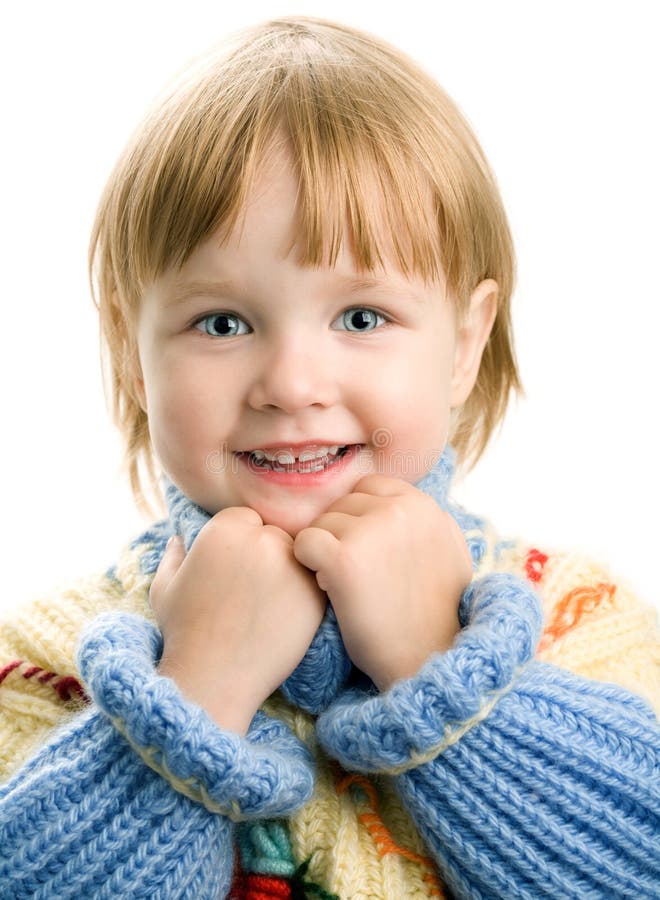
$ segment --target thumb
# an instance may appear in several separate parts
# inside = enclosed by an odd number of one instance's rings
[[[153,607],[157,603],[158,599],[166,589],[178,570],[186,555],[185,547],[182,538],[177,535],[173,535],[168,541],[166,548],[151,585],[150,592],[150,599]]]
[[[310,526],[299,531],[294,540],[293,553],[298,562],[316,574],[316,578],[320,589],[329,592],[329,576],[335,570],[334,561],[339,544],[338,539],[328,531],[317,527]]]

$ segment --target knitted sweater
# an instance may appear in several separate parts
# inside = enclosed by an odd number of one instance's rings
[[[0,632],[0,897],[81,898],[330,898],[376,900],[452,896],[458,898],[660,898],[660,732],[652,708],[660,709],[656,618],[605,570],[573,554],[545,551],[519,540],[500,540],[490,523],[447,501],[455,456],[449,447],[434,470],[417,485],[450,511],[462,529],[473,557],[474,577],[460,604],[461,630],[451,650],[433,656],[414,677],[400,681],[383,694],[350,665],[330,607],[301,665],[255,717],[245,739],[221,730],[202,709],[186,701],[173,682],[155,672],[163,644],[148,604],[148,589],[170,533],[182,534],[188,548],[208,516],[171,486],[168,491],[169,516],[127,547],[112,570],[18,611]]]

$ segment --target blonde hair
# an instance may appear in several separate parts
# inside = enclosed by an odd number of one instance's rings
[[[349,226],[357,267],[371,270],[384,262],[384,235],[402,272],[432,280],[444,277],[461,316],[477,283],[491,277],[498,283],[498,311],[472,394],[452,418],[450,438],[462,465],[475,465],[506,410],[511,390],[522,392],[514,351],[509,305],[516,271],[513,244],[497,185],[477,140],[461,113],[440,86],[402,53],[378,39],[354,29],[314,18],[293,16],[244,30],[222,54],[215,52],[170,89],[140,127],[116,165],[100,201],[90,243],[90,277],[100,319],[114,419],[124,437],[130,482],[138,502],[144,501],[141,467],[154,485],[154,465],[147,420],[136,393],[137,354],[134,321],[145,286],[169,268],[182,265],[199,244],[219,227],[228,234],[239,219],[254,179],[275,138],[283,135],[292,151],[299,181],[302,263],[314,266],[336,262],[345,223]],[[373,205],[374,187],[382,203]]]

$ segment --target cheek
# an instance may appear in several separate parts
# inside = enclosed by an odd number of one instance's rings
[[[371,392],[369,415],[372,443],[377,453],[380,448],[389,458],[388,466],[395,466],[397,471],[392,473],[411,481],[415,481],[433,467],[445,446],[449,429],[449,394],[451,370],[444,347],[432,346],[417,347],[415,353],[406,353],[396,364],[383,366]]]
[[[147,385],[147,411],[151,436],[157,453],[172,452],[177,445],[192,446],[205,441],[205,433],[211,429],[218,418],[218,414],[212,393],[195,374],[191,367],[180,366],[166,368],[167,375],[162,375]]]
[[[377,377],[370,380],[370,401],[376,400],[381,416],[383,411],[389,409],[399,417],[415,420],[421,411],[430,408],[438,409],[443,408],[450,394],[451,366],[445,348],[438,346],[415,345],[405,352],[389,358],[378,369]]]

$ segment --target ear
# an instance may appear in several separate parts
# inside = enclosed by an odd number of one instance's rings
[[[452,409],[461,406],[467,399],[476,381],[483,352],[495,320],[497,312],[498,284],[492,279],[487,279],[480,282],[471,295],[468,310],[457,327],[454,361],[451,384],[450,404]]]

